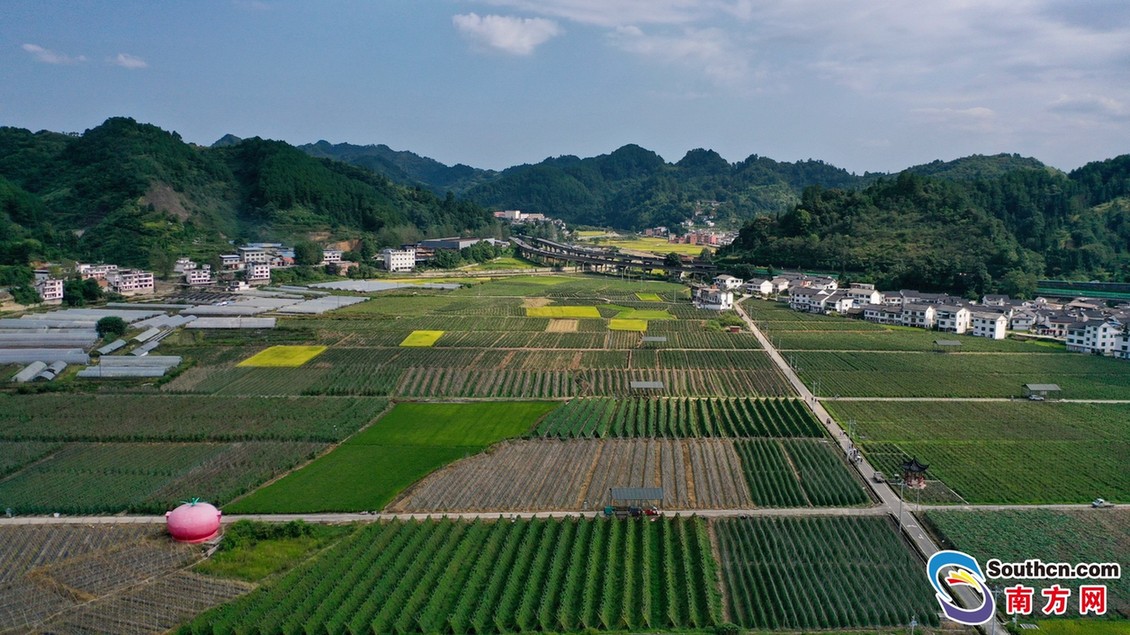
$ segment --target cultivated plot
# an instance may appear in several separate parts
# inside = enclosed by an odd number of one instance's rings
[[[283,513],[378,510],[385,505],[403,489],[446,463],[474,455],[496,441],[526,433],[537,420],[557,404],[542,402],[516,402],[494,403],[481,402],[461,404],[401,403],[372,425],[319,459],[225,508],[235,513]]]
[[[326,346],[306,346],[281,345],[270,347],[237,364],[243,367],[297,367],[301,366],[326,350]]]
[[[1036,403],[1025,401],[995,402],[827,402],[827,406],[840,422],[853,421],[863,449],[876,468],[897,475],[902,461],[914,457],[929,465],[928,477],[941,480],[963,500],[976,503],[1086,503],[1099,495],[1116,501],[1130,497],[1130,475],[1125,468],[1126,457],[1130,455],[1130,443],[1125,432],[1130,423],[1130,404]]]
[[[914,618],[921,624],[938,625],[938,606],[922,564],[898,535],[892,521],[885,517],[827,517],[793,518],[756,517],[740,519],[720,519],[712,522],[719,550],[729,617],[745,628],[802,630],[819,629],[850,629],[904,626]]]
[[[601,520],[429,521],[376,523],[365,527],[315,559],[239,601],[207,613],[182,629],[183,633],[241,632],[466,633],[568,632],[586,630],[706,629],[722,622],[716,567],[703,520],[666,518],[658,522],[614,522]]]
[[[460,461],[428,477],[389,508],[396,511],[426,512],[465,509],[480,511],[561,510],[601,509],[607,502],[610,487],[664,487],[663,507],[670,509],[720,509],[753,507],[749,490],[742,476],[741,462],[731,443],[720,440],[655,440],[626,440],[516,441],[503,444],[484,454]]]
[[[989,512],[965,511],[930,511],[925,514],[927,522],[946,540],[946,544],[970,554],[983,564],[992,557],[1008,563],[1024,562],[1029,559],[1039,559],[1047,563],[1057,562],[1080,563],[1122,562],[1124,568],[1126,554],[1130,552],[1130,511],[1116,508],[1099,510],[1075,510],[1071,511],[1038,509]],[[1008,580],[1009,587],[1021,583],[1039,590],[1057,584],[1072,589],[1074,607],[1078,606],[1077,587],[1086,584],[1103,584],[1107,586],[1108,615],[1130,617],[1130,580],[1124,570],[1119,580]]]

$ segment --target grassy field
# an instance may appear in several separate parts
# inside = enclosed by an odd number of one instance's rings
[[[281,345],[270,347],[237,364],[242,367],[297,367],[301,366],[326,350],[327,346],[300,346]]]
[[[1130,473],[1123,467],[1130,453],[1130,443],[1125,432],[1130,424],[1130,404],[1036,403],[1026,401],[1002,402],[839,402],[825,402],[828,409],[842,425],[852,420],[862,449],[876,468],[888,474],[898,474],[898,464],[912,456],[929,465],[930,478],[940,479],[963,499],[973,503],[1085,503],[1098,496],[1114,500],[1130,499]]]
[[[398,345],[402,347],[431,347],[444,335],[445,331],[441,330],[414,330]]]
[[[227,507],[232,513],[282,513],[379,510],[404,489],[432,471],[457,459],[467,457],[504,438],[525,434],[539,418],[558,405],[546,402],[461,403],[459,404],[402,403],[372,425],[319,459]]]
[[[970,511],[927,512],[926,519],[945,539],[944,547],[960,549],[975,557],[983,565],[989,558],[997,558],[1004,562],[1022,562],[1033,557],[1048,562],[1121,562],[1125,568],[1126,554],[1130,553],[1130,511],[1116,508],[1103,510],[1088,509],[1073,511],[1045,510],[1015,510],[989,513]],[[1078,616],[1075,588],[1082,584],[1106,584],[1108,589],[1108,615],[1130,618],[1130,579],[1124,572],[1120,580],[1026,580],[1024,584],[1041,588],[1057,583],[1073,589],[1071,615]],[[1014,586],[1017,580],[998,580],[998,584]],[[1103,632],[1083,629],[1080,633]],[[1088,620],[1083,623],[1090,626],[1093,622]],[[1123,629],[1130,624],[1122,621]]]
[[[494,271],[537,268],[538,264],[520,257],[502,257],[486,262],[464,267],[459,270],[463,271],[478,272],[482,271],[487,272]]]
[[[660,302],[664,301],[658,294],[652,293],[636,293],[635,295],[639,300],[647,302]]]

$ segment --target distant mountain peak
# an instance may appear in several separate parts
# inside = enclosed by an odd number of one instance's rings
[[[243,139],[234,135],[229,133],[224,135],[210,146],[213,148],[218,148],[232,146],[239,144]]]

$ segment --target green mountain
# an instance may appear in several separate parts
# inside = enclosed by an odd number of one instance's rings
[[[24,264],[33,259],[80,258],[144,267],[173,253],[205,258],[230,249],[230,241],[271,239],[292,240],[309,237],[325,240],[369,237],[377,244],[393,244],[427,235],[491,231],[497,226],[488,211],[470,202],[440,197],[422,188],[401,186],[373,172],[328,159],[315,159],[284,142],[233,138],[213,149],[187,144],[177,134],[126,118],[114,118],[78,136],[0,127],[0,229],[0,264]]]
[[[989,156],[974,155],[947,162],[937,160],[930,163],[912,167],[905,170],[919,175],[958,180],[972,180],[996,178],[1012,172],[1024,170],[1055,170],[1046,166],[1036,159],[1023,157],[1017,154],[1002,154]]]
[[[884,288],[909,288],[955,292],[973,296],[994,290],[1027,297],[1034,292],[1037,278],[1093,279],[1115,281],[1130,281],[1130,154],[1110,160],[1092,163],[1065,175],[1040,164],[1016,169],[984,170],[990,176],[956,178],[985,157],[936,171],[951,178],[924,176],[913,169],[856,190],[814,187],[806,189],[799,204],[778,217],[761,216],[744,225],[734,243],[719,254],[730,265],[752,264],[836,271],[856,280],[876,282]]]
[[[460,194],[479,183],[493,178],[497,173],[460,164],[449,166],[429,158],[421,156],[409,151],[396,151],[383,144],[362,146],[345,143],[333,144],[323,140],[314,143],[297,146],[301,150],[313,157],[331,159],[362,167],[382,175],[397,183],[408,185],[422,184],[440,195],[450,192]]]
[[[568,156],[547,159],[539,164],[519,166],[505,170],[494,179],[466,191],[469,198],[491,208],[513,208],[542,213],[576,223],[627,229],[639,229],[658,225],[675,226],[702,210],[708,209],[723,221],[748,219],[759,213],[779,213],[796,203],[803,187],[816,184],[828,187],[851,187],[860,183],[862,178],[819,161],[782,163],[754,155],[739,163],[731,164],[712,150],[696,149],[689,152],[676,164],[668,164],[658,154],[635,145],[627,145],[609,154],[585,159]]]

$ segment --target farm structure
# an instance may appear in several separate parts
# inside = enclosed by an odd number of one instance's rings
[[[184,569],[201,558],[200,549],[171,542],[160,525],[133,524],[121,525],[90,525],[0,526],[0,629],[12,629],[16,632],[84,632],[93,624],[101,634],[161,632],[174,628],[202,611],[245,594],[253,588],[249,584],[204,576]]]

